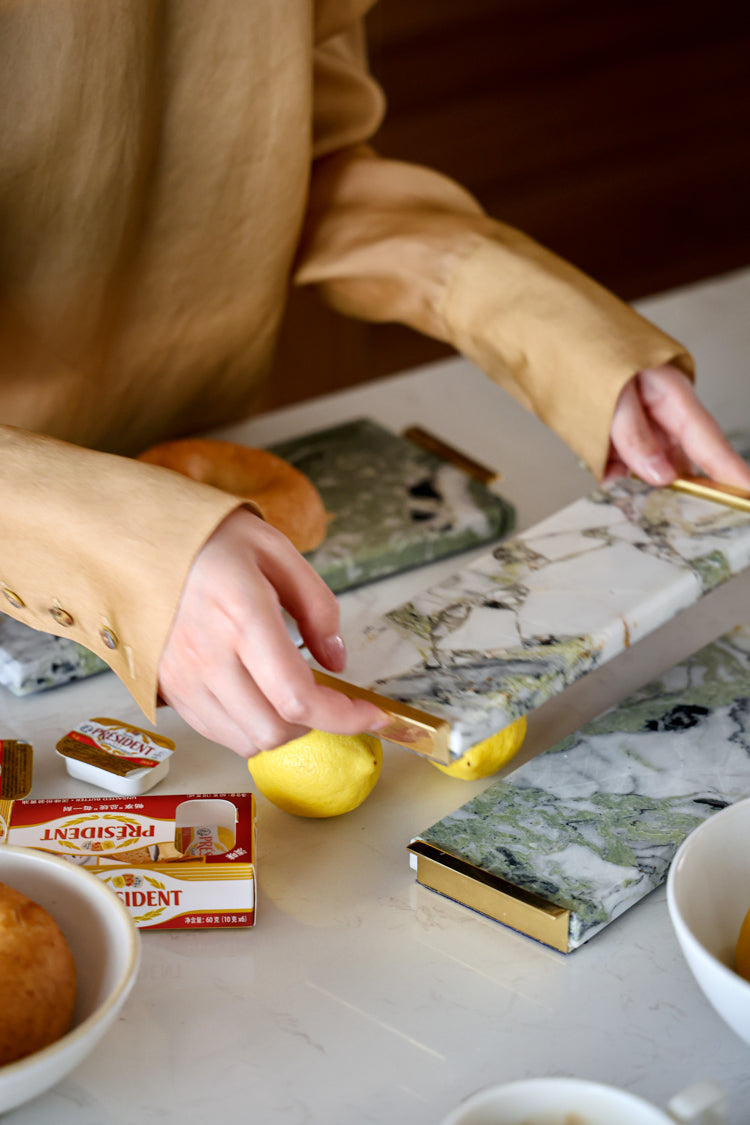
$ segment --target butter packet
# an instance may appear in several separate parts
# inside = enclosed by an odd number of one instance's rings
[[[11,800],[27,796],[31,789],[32,781],[33,751],[32,745],[23,740],[0,739],[0,801]]]
[[[189,795],[161,794],[132,798],[110,797],[85,797],[17,800],[11,803],[0,838],[0,860],[2,856],[2,843],[47,851],[85,868],[104,882],[121,898],[138,929],[198,930],[212,928],[246,928],[255,926],[256,880],[255,801],[252,793],[206,793]]]
[[[26,797],[32,788],[33,759],[33,748],[27,741],[12,739],[0,739],[0,844],[5,841],[12,808],[15,800]]]
[[[100,717],[83,721],[61,738],[56,747],[58,755],[64,759],[67,771],[73,777],[123,796],[137,796],[153,788],[169,772],[169,760],[175,748],[174,742],[163,736],[115,719]]]

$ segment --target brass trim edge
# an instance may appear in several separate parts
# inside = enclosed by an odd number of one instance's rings
[[[451,761],[449,741],[450,726],[447,720],[438,718],[428,713],[332,676],[313,668],[313,674],[317,683],[343,693],[351,698],[362,699],[372,703],[390,716],[392,720],[388,725],[373,732],[376,736],[395,743],[438,763],[448,765]]]
[[[570,952],[569,938],[570,910],[550,903],[537,894],[518,887],[424,841],[416,838],[406,848],[417,857],[417,879],[420,884],[450,898],[563,953]]]
[[[713,481],[708,478],[687,476],[678,478],[669,485],[672,489],[704,499],[715,502],[746,512],[750,512],[750,491],[743,490],[737,487]]]
[[[418,426],[411,426],[402,431],[402,436],[429,452],[438,456],[443,460],[452,464],[483,484],[487,484],[500,479],[500,473],[486,466],[451,446],[439,438]]]

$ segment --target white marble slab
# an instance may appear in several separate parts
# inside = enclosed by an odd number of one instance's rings
[[[448,720],[451,726],[451,754],[455,756],[545,702],[587,673],[629,648],[744,568],[750,563],[750,515],[712,502],[627,479],[605,492],[598,489],[516,536],[393,609],[349,639],[347,680]]]

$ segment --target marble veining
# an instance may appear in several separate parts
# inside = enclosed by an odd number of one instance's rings
[[[661,625],[748,565],[750,558],[750,515],[727,507],[628,479],[577,501],[527,531],[503,543],[443,581],[389,612],[349,643],[347,679],[447,719],[452,724],[451,753],[455,756],[534,708]]]
[[[70,640],[34,630],[10,617],[0,614],[0,683],[14,694],[20,696],[28,695],[105,671],[108,666],[96,655],[82,646]]]
[[[304,472],[318,489],[331,518],[323,545],[308,555],[309,562],[336,593],[494,541],[511,530],[515,516],[512,505],[455,466],[365,417],[274,445],[272,450]]]
[[[704,648],[546,752],[536,757],[426,830],[418,837],[469,863],[571,911],[569,937],[571,949],[580,946],[662,882],[677,848],[692,829],[719,809],[750,794],[750,627],[737,629]]]

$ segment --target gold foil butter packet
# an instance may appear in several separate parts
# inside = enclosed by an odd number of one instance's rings
[[[33,769],[33,749],[31,744],[22,740],[0,739],[0,800],[13,800],[26,797],[31,790]]]
[[[151,788],[168,773],[170,758],[175,749],[175,743],[166,737],[122,721],[104,717],[96,717],[80,723],[59,740],[56,747],[57,753],[64,759],[69,775],[119,794],[127,796],[139,795]]]

